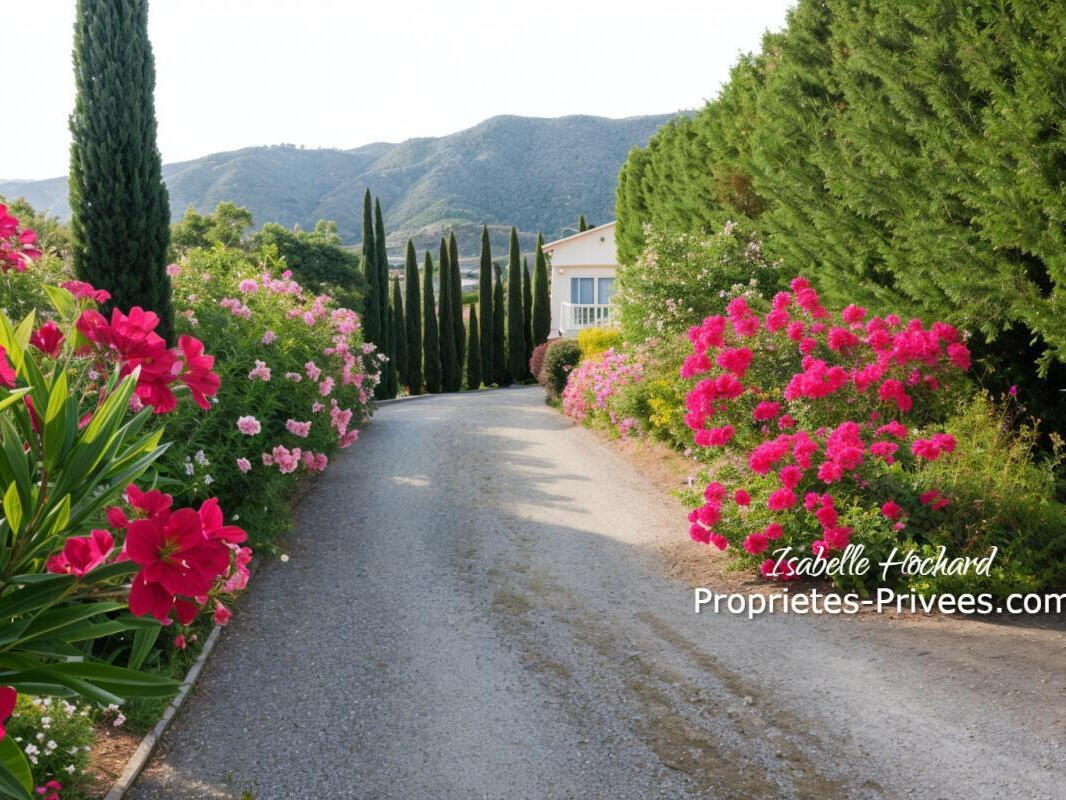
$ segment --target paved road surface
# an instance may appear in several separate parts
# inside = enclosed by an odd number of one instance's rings
[[[208,665],[196,692],[130,796],[138,800],[389,798],[404,800],[587,798],[1062,798],[1066,782],[1066,639],[1061,632],[976,622],[907,625],[875,619],[767,616],[757,619],[692,614],[692,590],[664,577],[660,545],[687,534],[680,508],[599,440],[543,405],[538,388],[443,396],[387,406],[303,503],[288,562],[266,562]]]

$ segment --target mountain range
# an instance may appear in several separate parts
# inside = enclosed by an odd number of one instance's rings
[[[374,143],[353,149],[308,149],[291,145],[251,147],[163,165],[174,220],[190,205],[202,213],[213,210],[220,201],[232,201],[251,210],[257,226],[269,221],[310,229],[320,219],[336,220],[342,241],[353,245],[361,240],[363,192],[367,188],[381,200],[389,243],[394,259],[410,236],[419,247],[433,247],[443,231],[456,230],[463,256],[476,255],[481,223],[490,224],[495,254],[504,255],[510,225],[519,228],[524,251],[528,249],[539,230],[548,240],[571,233],[582,213],[591,225],[613,220],[616,176],[631,147],[645,145],[653,133],[676,115],[669,114],[615,119],[591,116],[551,118],[497,116],[460,132],[441,137],[409,139],[400,143]],[[65,177],[44,180],[0,182],[0,195],[26,198],[33,206],[66,220],[70,215]]]

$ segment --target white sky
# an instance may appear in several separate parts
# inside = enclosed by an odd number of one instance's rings
[[[156,102],[161,153],[167,162],[253,145],[284,143],[349,148],[368,143],[451,133],[502,113],[550,117],[581,113],[615,117],[668,112],[697,107],[717,92],[739,54],[757,49],[765,29],[780,30],[793,0],[655,0],[642,4],[605,0],[535,0],[531,2],[442,0],[299,0],[150,0],[149,25],[157,66]],[[67,117],[74,101],[71,55],[74,0],[0,0],[4,7],[0,32],[6,116],[0,147],[0,178],[43,178],[66,174],[69,140]]]

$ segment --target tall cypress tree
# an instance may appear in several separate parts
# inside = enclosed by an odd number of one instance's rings
[[[413,243],[409,238],[406,249],[405,272],[406,312],[405,316],[407,368],[404,380],[413,396],[422,392],[422,320],[418,270],[415,249]]]
[[[583,232],[587,230],[589,226],[588,226],[584,215],[580,215],[578,225],[578,231]]]
[[[535,258],[533,283],[532,341],[534,347],[546,341],[550,333],[551,318],[550,301],[550,287],[548,275],[546,257],[543,251],[543,236],[538,234]]]
[[[532,354],[532,302],[531,279],[529,268],[528,257],[523,257],[522,272],[523,329],[525,349],[525,359],[527,366]]]
[[[477,390],[481,383],[481,350],[479,340],[479,330],[476,304],[471,301],[469,313],[469,334],[467,338],[466,365],[466,383],[469,390]]]
[[[379,199],[375,198],[374,208],[375,222],[375,253],[378,268],[377,283],[379,297],[383,298],[379,308],[381,331],[386,331],[391,323],[390,313],[388,306],[389,288],[387,248],[381,207]],[[391,340],[391,336],[383,336],[383,338]]]
[[[366,341],[371,342],[380,347],[381,329],[380,292],[378,286],[378,262],[376,254],[371,195],[368,187],[364,194],[362,241],[362,268],[366,285],[363,314],[363,330]]]
[[[493,295],[493,378],[495,383],[500,386],[509,385],[507,366],[507,354],[505,338],[505,311],[501,269],[498,264],[493,264],[495,279]]]
[[[376,395],[379,399],[388,399],[393,398],[398,394],[399,382],[397,363],[395,357],[395,333],[392,323],[394,316],[394,310],[390,302],[386,306],[386,313],[389,321],[384,334],[384,351],[388,356],[388,360],[385,364],[383,380],[378,385]]]
[[[169,237],[169,200],[161,174],[161,161],[156,142],[157,127],[153,97],[155,81],[154,60],[147,30],[147,0],[77,1],[73,58],[77,96],[69,122],[72,136],[69,187],[74,266],[77,276],[111,293],[111,304],[126,311],[135,305],[154,311],[160,318],[159,334],[171,339],[173,318],[170,299],[170,283],[165,271]]]
[[[399,385],[407,385],[408,365],[407,340],[405,324],[405,312],[399,278],[395,276],[392,280],[392,318],[391,335],[394,361]]]
[[[461,380],[460,354],[455,349],[456,341],[454,334],[453,317],[455,311],[453,307],[453,295],[451,290],[452,274],[450,266],[447,239],[441,238],[439,254],[440,292],[438,325],[441,356],[442,389],[446,392],[459,391]]]
[[[528,361],[525,355],[524,328],[521,268],[519,246],[516,228],[511,228],[507,292],[507,367],[511,380],[523,381],[528,371]]]
[[[480,373],[486,383],[491,383],[493,379],[493,343],[492,328],[493,324],[492,297],[493,286],[492,277],[491,248],[487,226],[483,225],[481,241],[481,249],[479,275],[480,328],[479,335],[481,350],[480,356],[481,360]]]
[[[438,325],[435,307],[433,276],[433,260],[428,250],[425,255],[423,282],[423,353],[425,368],[425,383],[427,392],[436,393],[441,391],[441,360]]]
[[[453,311],[453,335],[455,340],[459,378],[461,382],[464,356],[466,351],[465,345],[466,335],[463,320],[462,282],[458,251],[457,241],[454,231],[449,235],[449,264],[451,272],[449,286],[451,293],[451,307]]]

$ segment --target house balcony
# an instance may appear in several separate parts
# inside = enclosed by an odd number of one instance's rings
[[[611,323],[611,307],[607,304],[582,304],[562,302],[561,307],[562,320],[561,333],[565,334],[582,329]]]

